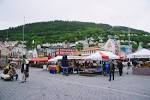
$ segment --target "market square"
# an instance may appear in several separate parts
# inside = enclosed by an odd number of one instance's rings
[[[147,76],[133,75],[130,70],[129,76],[124,72],[123,76],[120,77],[118,73],[116,71],[115,76],[115,80],[110,82],[108,81],[108,77],[100,75],[92,77],[82,76],[76,74],[74,75],[65,76],[60,74],[51,74],[47,71],[43,71],[42,69],[34,68],[30,68],[30,76],[29,80],[25,83],[20,83],[20,77],[18,81],[6,81],[0,80],[0,100],[149,100],[150,98],[150,86],[149,88],[150,80],[150,76]],[[20,74],[20,70],[18,70],[19,76]],[[126,71],[126,69],[123,70]]]

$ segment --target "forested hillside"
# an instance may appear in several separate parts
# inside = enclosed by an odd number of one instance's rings
[[[29,47],[31,47],[31,43],[34,39],[35,43],[34,45],[48,42],[51,43],[62,42],[66,41],[70,42],[74,42],[78,40],[82,40],[86,38],[93,37],[94,39],[94,41],[99,41],[100,37],[103,41],[106,41],[108,37],[106,36],[111,35],[113,36],[116,35],[120,38],[118,39],[120,39],[125,41],[121,44],[126,44],[126,41],[125,40],[128,40],[128,27],[116,26],[112,27],[111,25],[105,24],[99,24],[86,22],[70,21],[62,21],[56,20],[58,21],[40,22],[28,24],[25,24],[24,28],[25,38]],[[17,40],[22,41],[23,34],[23,26],[20,26],[16,27],[10,28],[6,30],[0,30],[0,39],[1,41],[10,40]],[[139,30],[133,29],[131,29],[131,40],[135,42],[133,42],[136,48],[139,42],[143,42],[143,45],[148,48],[150,47],[146,44],[149,43],[150,43],[150,33]]]

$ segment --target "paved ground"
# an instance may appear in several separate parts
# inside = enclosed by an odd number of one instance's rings
[[[0,100],[150,100],[150,76],[143,76],[133,75],[131,74],[127,75],[125,74],[121,77],[118,76],[118,73],[116,73],[115,78],[115,80],[110,82],[108,81],[108,77],[100,76],[89,77],[76,75],[64,76],[59,74],[55,75],[50,74],[46,71],[41,70],[43,69],[30,68],[30,76],[29,80],[25,83],[20,83],[20,81],[7,82],[2,80],[0,80]]]

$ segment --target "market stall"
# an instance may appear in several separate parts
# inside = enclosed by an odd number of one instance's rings
[[[68,58],[68,60],[79,60],[84,59],[84,56],[67,56]],[[48,60],[48,62],[52,62],[50,61],[57,62],[58,60],[62,60],[62,56],[57,56],[53,58]]]
[[[46,70],[48,68],[46,67],[48,62],[48,57],[44,57],[42,58],[37,58],[27,59],[30,61],[30,65],[33,67],[42,68]]]
[[[146,49],[142,48],[144,49],[141,49],[137,51],[134,53],[127,55],[127,58],[150,58],[150,50]]]
[[[49,70],[52,69],[55,69],[53,68],[54,66],[56,70],[56,68],[58,69],[57,70],[61,68],[62,70],[63,66],[62,68],[63,64],[62,65],[63,60],[63,56],[57,56],[55,57],[48,60],[48,61],[50,65],[49,66]],[[75,66],[74,63],[74,62],[78,61],[76,62],[81,61],[83,61],[84,57],[85,56],[67,56],[67,61],[69,65],[68,69],[70,73],[71,72],[72,74],[72,70],[76,68],[72,67]],[[60,72],[59,70],[58,72]],[[60,67],[58,67],[58,66],[59,66]],[[57,67],[56,67],[56,66],[57,66]]]
[[[119,59],[120,57],[111,52],[107,51],[97,51],[97,52],[92,54],[87,57],[85,57],[85,59],[98,60],[104,60],[115,59]]]
[[[136,66],[134,66],[132,70],[133,70],[133,74],[144,75],[150,75],[150,62],[148,61],[138,61],[138,65],[137,63]],[[142,48],[144,49],[141,49],[137,51],[134,53],[127,55],[127,58],[134,59],[147,59],[145,58],[150,59],[150,50],[146,49]]]

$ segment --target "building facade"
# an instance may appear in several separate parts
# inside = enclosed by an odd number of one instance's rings
[[[97,51],[101,50],[100,49],[99,47],[87,47],[89,48],[85,48],[81,51],[81,55],[84,56],[88,56],[96,52]]]

